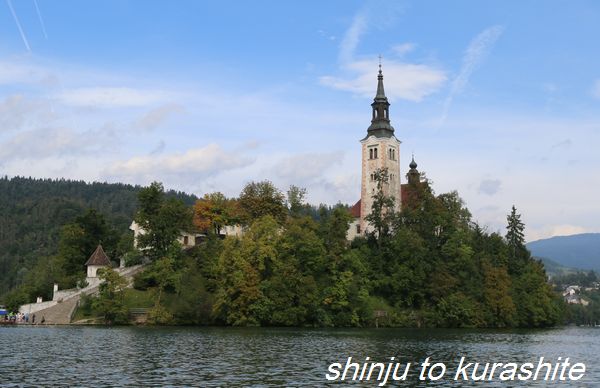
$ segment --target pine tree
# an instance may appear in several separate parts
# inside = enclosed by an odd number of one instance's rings
[[[517,258],[520,252],[524,250],[525,245],[524,234],[524,224],[521,220],[521,215],[516,213],[516,208],[513,204],[512,208],[511,213],[507,218],[507,222],[508,221],[506,238],[509,248],[509,253],[513,259]]]

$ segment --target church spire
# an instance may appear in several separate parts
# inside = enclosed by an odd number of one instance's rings
[[[376,102],[379,98],[379,100],[383,100],[387,101],[387,97],[385,95],[383,80],[382,67],[380,62],[379,66],[378,81],[377,91],[375,99]]]
[[[380,62],[379,66],[379,70],[377,78],[378,80],[376,95],[372,104],[372,117],[371,124],[368,129],[368,136],[373,135],[377,137],[389,137],[393,136],[394,130],[390,123],[389,114],[389,103],[385,93],[383,81],[383,74]]]

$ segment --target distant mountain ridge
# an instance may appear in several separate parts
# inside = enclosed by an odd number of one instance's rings
[[[527,244],[527,248],[532,252],[533,256],[549,259],[563,266],[578,268],[586,270],[594,270],[600,272],[600,233],[587,233],[567,236],[556,236],[551,238],[534,241]]]

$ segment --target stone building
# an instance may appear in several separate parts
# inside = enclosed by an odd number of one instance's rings
[[[407,195],[410,190],[409,183],[401,184],[400,161],[400,147],[401,141],[396,137],[394,129],[391,124],[389,110],[390,103],[385,95],[382,70],[380,64],[379,69],[376,95],[372,104],[372,118],[365,137],[360,141],[362,150],[361,198],[351,209],[351,213],[354,218],[346,236],[350,240],[358,236],[363,235],[372,229],[365,217],[370,213],[373,201],[372,196],[376,193],[377,185],[375,178],[375,173],[378,169],[387,168],[388,174],[388,182],[382,187],[385,194],[394,198],[396,211],[400,210],[405,197],[405,190]],[[409,182],[420,182],[420,177],[414,157],[409,165],[410,169],[407,175]]]

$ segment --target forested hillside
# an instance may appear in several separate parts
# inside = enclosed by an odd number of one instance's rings
[[[85,214],[88,209],[96,209],[118,233],[126,232],[137,207],[137,194],[141,187],[123,184],[89,183],[82,181],[39,179],[20,177],[9,178],[4,176],[0,181],[0,296],[21,282],[27,273],[39,259],[56,253],[59,234],[62,226]],[[196,197],[178,192],[169,192],[169,196],[176,197],[189,205],[195,203]]]

